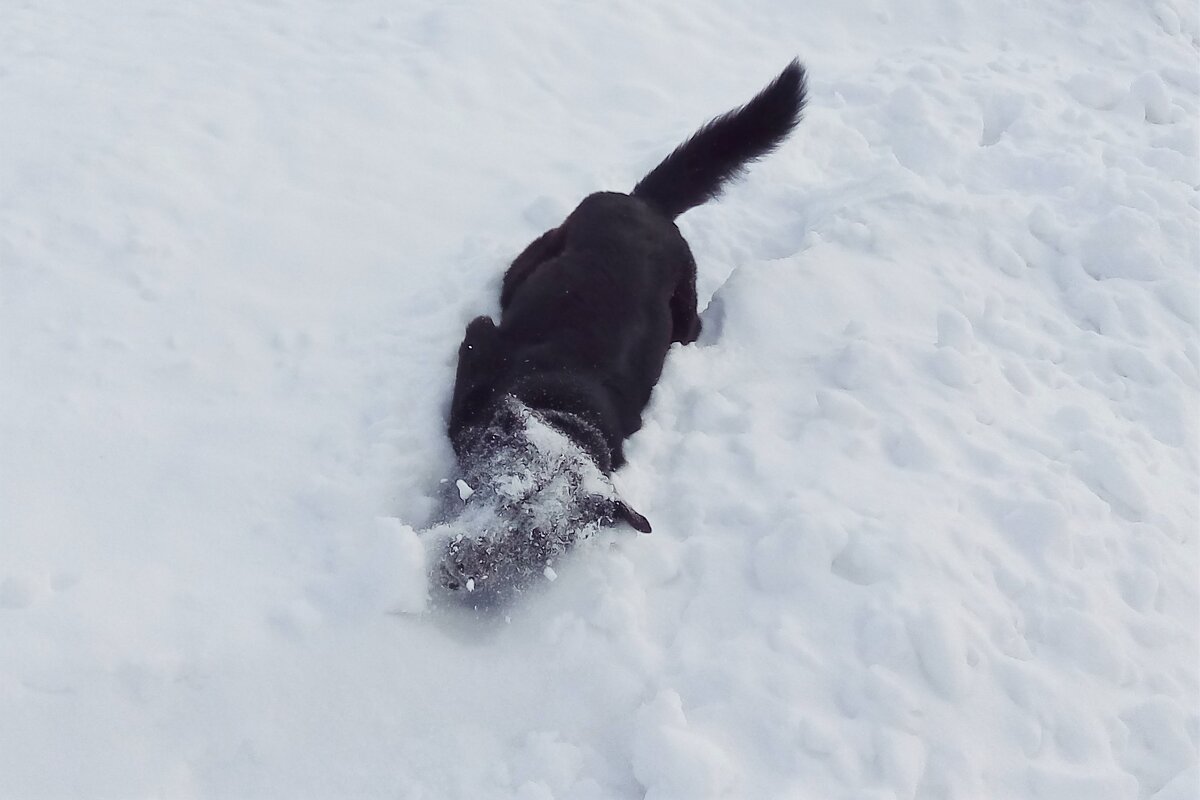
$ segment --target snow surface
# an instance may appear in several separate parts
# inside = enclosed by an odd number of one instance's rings
[[[1017,3],[1000,0],[535,3],[38,1],[0,9],[0,796],[7,798],[1063,798],[1184,800],[1198,796],[1200,723],[1198,578],[1200,323],[1200,14],[1188,0]],[[797,135],[723,199],[680,220],[698,258],[707,332],[698,346],[675,349],[617,485],[655,533],[592,539],[554,568],[557,579],[497,616],[428,608],[421,537],[454,463],[442,429],[460,334],[472,315],[492,311],[505,262],[593,189],[627,189],[701,121],[747,99],[796,54],[811,70],[810,112]]]

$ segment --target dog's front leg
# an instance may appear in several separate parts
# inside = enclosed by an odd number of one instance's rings
[[[449,431],[452,442],[456,440],[456,434],[482,411],[489,403],[495,390],[496,378],[505,361],[496,325],[490,317],[480,315],[469,323],[459,350],[457,370],[450,410]]]

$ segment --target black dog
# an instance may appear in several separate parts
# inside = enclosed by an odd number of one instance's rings
[[[650,532],[649,522],[617,497],[608,475],[624,463],[623,441],[637,431],[671,343],[693,343],[699,334],[695,259],[673,220],[685,211],[712,199],[751,162],[773,151],[799,122],[805,101],[805,72],[796,60],[747,105],[711,120],[640,181],[630,195],[605,191],[587,196],[562,224],[540,236],[515,259],[502,280],[500,324],[483,315],[469,323],[460,351],[447,429],[464,478],[458,484],[467,515],[463,524],[480,529],[451,541],[440,566],[440,581],[445,588],[487,593],[520,588],[587,530],[624,521],[641,532]]]

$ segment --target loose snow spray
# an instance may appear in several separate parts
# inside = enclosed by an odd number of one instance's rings
[[[558,576],[552,565],[578,540],[589,537],[613,521],[616,496],[612,483],[580,446],[528,407],[513,399],[488,429],[479,432],[477,454],[454,485],[456,492],[448,494],[445,520],[428,531],[434,539],[430,569],[434,582],[453,592],[464,592],[471,604],[485,605],[524,590],[540,577],[552,582]]]

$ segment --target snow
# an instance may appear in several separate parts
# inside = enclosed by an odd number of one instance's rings
[[[976,2],[503,4],[497,3],[47,2],[6,7],[0,43],[0,797],[575,798],[1195,798],[1200,736],[1200,336],[1200,10],[1183,0],[1097,4]],[[443,428],[458,343],[468,319],[493,311],[505,261],[595,189],[626,190],[700,122],[747,99],[796,54],[810,68],[810,110],[796,136],[720,200],[680,219],[697,258],[706,332],[696,346],[674,349],[616,489],[655,525],[652,536],[594,536],[553,567],[554,577],[498,614],[429,603],[424,531],[455,474]]]

